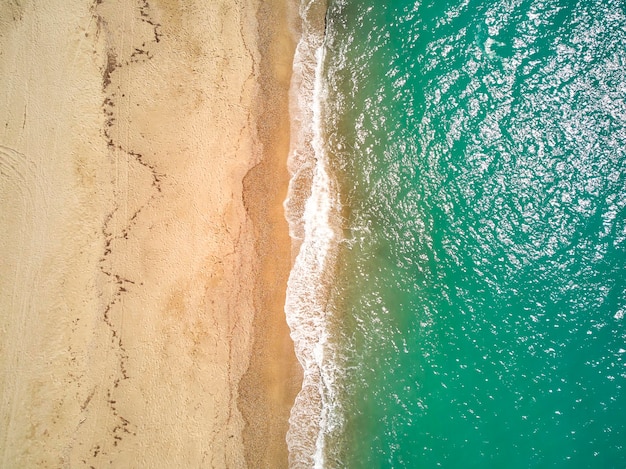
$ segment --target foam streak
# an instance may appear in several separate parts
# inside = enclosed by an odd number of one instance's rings
[[[295,54],[291,94],[292,130],[292,147],[290,153],[289,166],[292,177],[285,208],[292,238],[299,249],[288,283],[285,309],[297,356],[304,370],[303,385],[291,411],[290,428],[287,437],[290,467],[324,467],[325,434],[332,420],[332,392],[333,384],[332,367],[327,364],[328,313],[327,302],[339,235],[335,222],[339,208],[336,185],[329,171],[323,136],[323,106],[325,94],[323,75],[325,53],[323,27],[315,24],[315,9],[321,7],[314,1],[302,3],[300,13],[303,20],[303,33]]]

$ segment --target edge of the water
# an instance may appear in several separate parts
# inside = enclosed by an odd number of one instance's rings
[[[304,371],[302,387],[291,410],[289,430],[287,434],[290,467],[325,467],[326,436],[336,423],[334,379],[337,371],[333,365],[328,344],[330,311],[328,302],[339,241],[341,237],[338,224],[340,207],[336,183],[330,171],[324,139],[324,102],[327,91],[323,77],[324,71],[327,1],[302,0],[299,10],[302,26],[301,36],[295,51],[290,93],[291,141],[288,164],[291,176],[288,195],[284,204],[293,246],[293,264],[288,283],[285,310],[298,359]]]
[[[248,467],[261,467],[274,468],[287,467],[287,447],[285,441],[290,409],[300,386],[302,372],[295,355],[284,313],[286,284],[291,265],[289,232],[282,208],[282,202],[286,195],[289,178],[286,163],[289,146],[289,130],[290,126],[288,102],[291,77],[291,58],[294,54],[295,35],[291,24],[293,13],[289,0],[271,0],[257,3],[256,22],[259,56],[256,66],[257,95],[252,115],[259,151],[256,165],[248,171],[243,180],[243,202],[253,227],[255,259],[249,260],[255,264],[253,341],[249,367],[239,383],[238,405],[246,422],[243,435],[245,457]]]

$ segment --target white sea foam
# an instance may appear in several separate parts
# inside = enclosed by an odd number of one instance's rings
[[[285,309],[297,356],[304,370],[303,384],[292,409],[287,437],[290,468],[324,468],[325,436],[332,423],[334,368],[328,359],[328,309],[329,281],[331,277],[339,238],[339,231],[334,221],[338,219],[339,205],[335,183],[329,171],[323,136],[323,106],[325,94],[323,79],[324,55],[324,29],[321,5],[317,0],[303,0],[300,10],[303,25],[302,35],[295,52],[291,90],[292,141],[289,159],[289,169],[292,177],[285,205],[285,212],[294,244],[298,249],[288,283]]]

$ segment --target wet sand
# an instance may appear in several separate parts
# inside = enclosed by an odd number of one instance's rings
[[[256,2],[150,0],[120,0],[25,2],[7,1],[0,5],[0,248],[0,467],[286,467],[287,417],[301,378],[283,313],[284,296],[290,264],[290,243],[281,203],[286,193],[288,136],[287,98],[294,43],[284,1]]]

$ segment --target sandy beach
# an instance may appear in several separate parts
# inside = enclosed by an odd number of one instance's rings
[[[284,297],[290,265],[290,241],[282,209],[288,182],[286,163],[289,141],[288,92],[295,38],[286,1],[114,0],[53,0],[42,2],[7,0],[0,4],[0,467],[122,467],[126,468],[223,467],[287,467],[286,433],[290,408],[302,378],[284,316]]]

